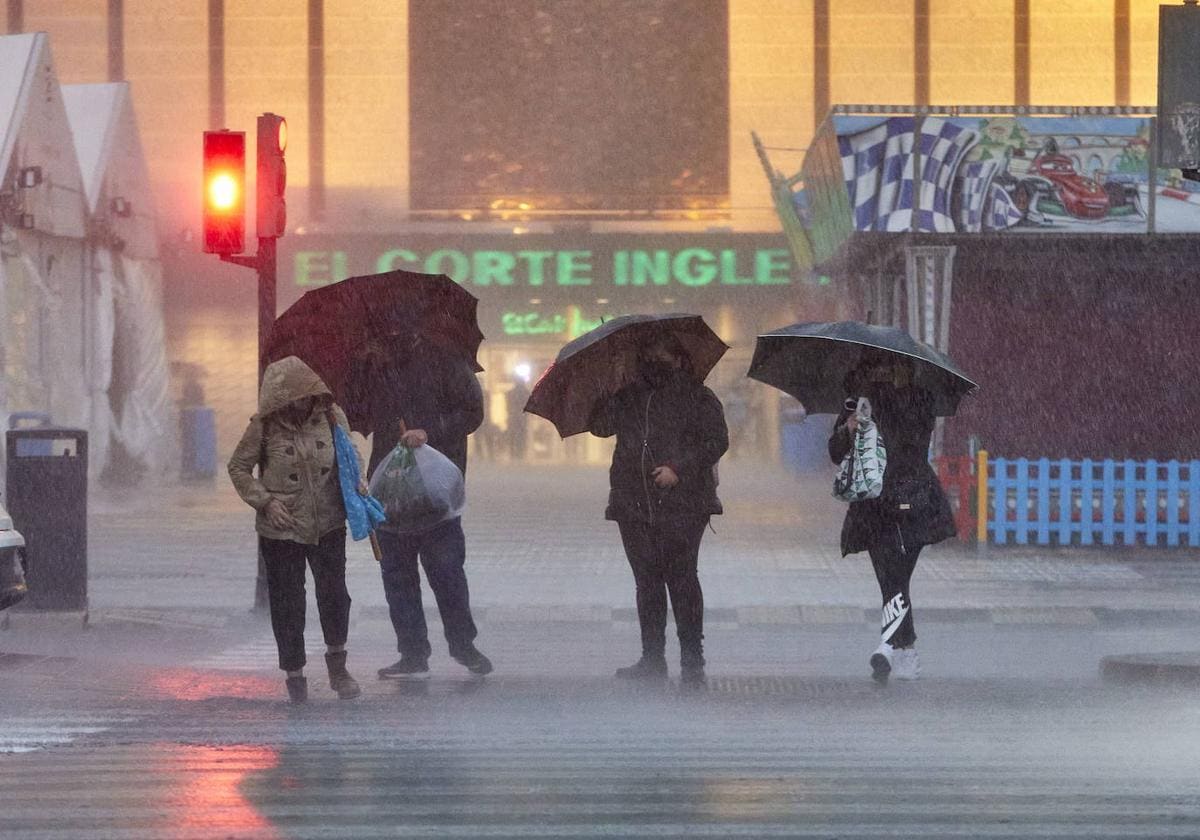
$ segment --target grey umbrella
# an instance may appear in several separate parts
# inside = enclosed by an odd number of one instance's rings
[[[937,416],[954,416],[961,397],[976,390],[977,385],[946,356],[914,338],[902,329],[847,321],[827,323],[798,323],[759,336],[748,376],[780,389],[799,400],[809,413],[840,413],[845,398],[848,375],[861,364],[865,353],[882,351],[910,358],[914,364],[914,384],[933,394]]]

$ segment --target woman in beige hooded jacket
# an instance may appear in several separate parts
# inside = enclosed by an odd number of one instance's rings
[[[256,526],[267,575],[271,620],[289,695],[295,703],[307,700],[307,682],[302,672],[306,662],[304,639],[305,611],[305,562],[312,570],[321,624],[327,648],[326,658],[331,687],[343,700],[360,694],[359,686],[346,670],[346,645],[351,601],[345,582],[345,511],[337,472],[331,422],[348,429],[347,419],[320,378],[299,358],[292,356],[271,364],[264,373],[257,414],[253,416],[227,467],[238,494],[257,511]]]

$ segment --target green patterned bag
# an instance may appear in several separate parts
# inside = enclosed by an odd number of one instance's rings
[[[869,402],[865,398],[860,401],[858,412],[858,427],[853,437],[850,451],[843,459],[834,481],[833,496],[847,502],[854,502],[879,497],[883,489],[883,480],[887,462],[886,447],[875,422],[871,419]]]

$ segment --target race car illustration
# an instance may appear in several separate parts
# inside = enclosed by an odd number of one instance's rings
[[[1043,151],[1030,160],[1018,151],[1008,156],[1005,170],[997,175],[995,182],[1008,192],[1015,206],[1029,222],[1044,223],[1050,217],[1065,217],[1082,220],[1096,220],[1116,216],[1145,215],[1137,183],[1109,176],[1100,181],[1077,172],[1071,158],[1052,149]]]

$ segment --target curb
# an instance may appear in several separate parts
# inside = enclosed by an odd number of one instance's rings
[[[1005,627],[1061,626],[1066,627],[1129,628],[1144,626],[1200,626],[1200,609],[1162,609],[1068,606],[940,607],[918,608],[916,612],[919,622],[935,624],[977,624]],[[803,604],[799,605],[760,605],[737,607],[708,607],[705,612],[705,623],[714,629],[768,628],[784,626],[853,626],[878,624],[879,608],[840,604]],[[475,619],[491,624],[586,624],[596,626],[637,626],[636,608],[570,604],[560,606],[532,605],[474,606]],[[252,618],[250,611],[241,609],[185,610],[157,608],[107,608],[91,611],[89,624],[125,624],[193,632],[221,630]],[[80,614],[37,613],[27,612],[13,615],[7,629],[44,623],[68,625],[78,622]],[[384,605],[355,607],[353,616],[355,620],[387,621],[389,612]],[[440,624],[440,616],[435,606],[426,609],[427,624]]]
[[[1139,654],[1106,657],[1101,661],[1100,672],[1105,680],[1122,684],[1137,684],[1191,686],[1200,685],[1200,652],[1192,653],[1173,653]]]
[[[920,622],[935,624],[979,624],[1008,627],[1064,626],[1126,628],[1140,626],[1200,625],[1200,610],[1168,609],[1126,609],[1069,606],[1053,607],[1028,606],[1000,607],[922,608],[918,606],[916,614]],[[715,629],[767,628],[785,626],[841,626],[878,625],[880,613],[878,608],[865,608],[859,605],[769,605],[738,607],[710,607],[705,610],[705,624]],[[636,626],[638,620],[635,608],[595,606],[484,606],[472,608],[477,620],[492,624],[584,623],[595,625]],[[359,619],[387,620],[387,609],[382,607],[368,607],[357,610]],[[436,609],[426,609],[427,624],[441,623]]]

